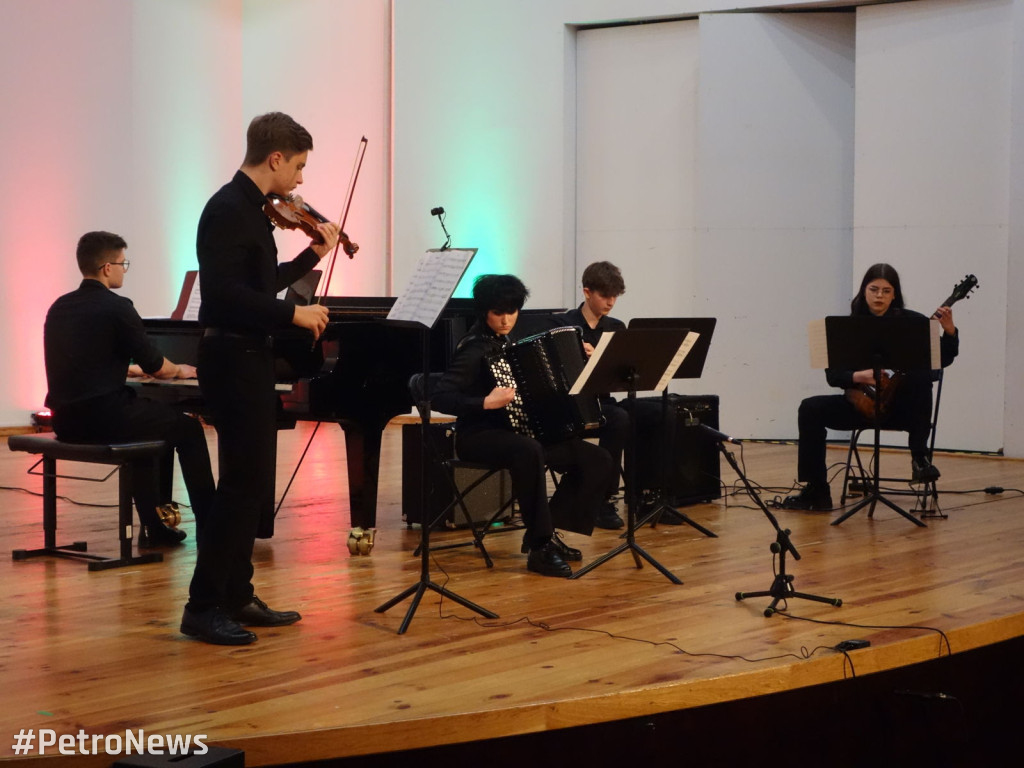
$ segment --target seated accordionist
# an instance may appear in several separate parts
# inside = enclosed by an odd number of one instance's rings
[[[432,394],[432,408],[456,416],[456,449],[461,459],[510,470],[512,491],[518,503],[526,528],[521,551],[528,552],[527,569],[542,575],[564,577],[572,575],[567,561],[581,561],[581,551],[564,544],[555,526],[589,536],[602,501],[608,473],[613,471],[611,458],[605,450],[576,436],[545,443],[514,431],[507,408],[517,394],[514,388],[497,384],[489,360],[505,350],[529,292],[522,282],[513,275],[483,275],[476,280],[473,291],[477,320],[459,344],[452,363]],[[564,474],[550,502],[547,497],[546,467]]]

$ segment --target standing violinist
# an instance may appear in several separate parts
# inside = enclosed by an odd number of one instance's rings
[[[307,329],[317,339],[326,327],[329,313],[323,305],[302,306],[276,298],[277,293],[310,271],[335,245],[340,233],[333,223],[317,224],[320,244],[312,244],[290,261],[279,264],[271,224],[263,210],[269,194],[288,196],[302,181],[308,155],[313,146],[309,132],[287,115],[276,112],[255,117],[248,127],[246,155],[238,172],[207,202],[198,224],[197,245],[201,290],[199,320],[205,331],[198,352],[198,379],[218,434],[219,480],[210,519],[204,529],[180,631],[212,644],[241,645],[255,642],[257,636],[242,626],[284,626],[301,620],[297,611],[273,611],[254,594],[252,556],[255,537],[270,535],[275,489],[277,404],[272,348],[273,333],[292,325]]]
[[[782,508],[800,510],[831,511],[833,504],[827,477],[826,456],[826,429],[848,430],[871,427],[871,422],[842,394],[808,397],[801,402],[798,414],[799,445],[798,450],[798,479],[805,483],[799,494],[787,497]],[[932,405],[932,380],[930,371],[907,372],[894,391],[886,414],[882,419],[882,428],[907,431],[912,460],[912,474],[914,482],[932,482],[941,475],[932,463],[928,445]],[[859,291],[851,303],[851,316],[922,316],[905,307],[899,276],[892,266],[880,262],[869,268],[864,275]],[[942,368],[951,364],[959,352],[959,337],[950,306],[942,306],[932,316],[939,321],[943,331],[940,342]],[[826,369],[827,382],[832,386],[847,389],[862,386],[875,386],[874,370],[846,371]]]

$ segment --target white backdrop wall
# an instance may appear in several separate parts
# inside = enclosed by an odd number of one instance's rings
[[[1008,199],[1013,36],[1011,0],[981,0],[969,4],[936,0],[865,8],[857,13],[857,142],[854,274],[859,275],[873,262],[887,261],[899,269],[908,306],[929,313],[967,272],[976,273],[981,284],[976,296],[953,307],[962,338],[960,358],[947,370],[936,445],[989,451],[1003,446],[1004,367],[1007,362],[1006,335],[1010,208]]]
[[[575,303],[579,289],[568,273],[593,259],[576,238],[578,189],[576,104],[578,24],[701,13],[693,267],[674,265],[675,274],[692,279],[694,312],[725,318],[700,388],[723,395],[723,422],[736,434],[763,437],[796,437],[796,404],[807,394],[827,391],[822,374],[809,369],[804,335],[808,318],[845,313],[864,267],[877,260],[892,260],[904,274],[912,306],[927,311],[969,270],[995,285],[991,294],[957,306],[957,318],[964,331],[964,356],[945,390],[941,446],[995,451],[1007,443],[1002,425],[1013,404],[1005,368],[1022,364],[1007,346],[1005,325],[1014,325],[1005,284],[1013,269],[1010,234],[1022,208],[1010,206],[1010,151],[1020,146],[1010,119],[1018,89],[1010,62],[1024,40],[1019,33],[1021,0],[999,2],[930,0],[865,7],[854,14],[716,14],[712,3],[529,2],[516,4],[514,20],[507,5],[452,0],[395,1],[395,245],[411,250],[435,239],[435,224],[418,211],[443,202],[454,216],[489,184],[516,202],[512,237],[498,230],[505,224],[473,212],[473,246],[497,231],[494,248],[506,250],[488,269],[513,267],[534,291],[533,305]],[[619,315],[661,314],[662,283],[644,291],[645,278],[626,271],[630,288]],[[990,381],[983,399],[958,377],[971,375],[974,365],[984,365]],[[464,152],[482,133],[487,143],[483,165],[465,162]],[[437,40],[459,41],[470,67],[438,50]],[[501,126],[526,107],[530,122],[499,136]],[[484,124],[451,116],[479,108],[494,121]],[[422,95],[441,83],[454,98],[431,101]],[[920,129],[910,139],[896,118]],[[504,174],[492,161],[498,157],[516,171]],[[938,132],[928,119],[950,119]],[[560,230],[563,253],[553,252]]]
[[[246,125],[255,114],[271,110],[289,111],[313,133],[315,145],[303,191],[327,216],[339,213],[360,136],[371,140],[346,229],[362,249],[356,260],[338,265],[334,291],[367,295],[387,292],[390,89],[390,0],[20,0],[0,0],[0,26],[5,33],[0,52],[0,136],[11,160],[0,182],[0,267],[3,271],[0,346],[0,427],[28,425],[31,413],[41,407],[46,390],[42,354],[42,327],[46,309],[57,296],[76,287],[80,279],[74,260],[75,242],[85,230],[107,229],[125,236],[132,265],[123,291],[145,316],[167,315],[173,308],[186,270],[195,268],[195,226],[204,202],[239,167],[244,153]],[[305,244],[292,233],[279,235],[283,255]]]

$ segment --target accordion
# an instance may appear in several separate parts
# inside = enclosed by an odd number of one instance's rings
[[[597,396],[582,395],[570,396],[569,391],[586,364],[581,331],[575,327],[560,327],[529,337],[507,347],[500,354],[489,357],[490,369],[498,386],[516,388],[515,399],[505,407],[513,431],[549,444],[579,436],[587,430],[599,426],[604,422]]]

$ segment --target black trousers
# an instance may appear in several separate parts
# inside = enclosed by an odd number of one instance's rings
[[[555,526],[590,536],[600,503],[604,500],[608,475],[613,469],[610,456],[604,449],[580,439],[573,439],[546,446],[531,438],[504,429],[484,429],[456,435],[456,449],[460,458],[494,467],[508,468],[511,476],[513,494],[518,501],[530,544],[539,546],[551,539]],[[546,483],[546,466],[563,474],[549,504]]]
[[[810,397],[801,401],[798,413],[799,444],[798,451],[798,479],[802,482],[820,484],[827,482],[826,449],[827,428],[845,430],[873,428],[873,423],[861,415],[842,394]],[[883,429],[908,431],[908,446],[914,459],[927,458],[932,406],[931,381],[926,378],[907,378],[896,392],[889,413],[880,423]]]
[[[254,594],[252,552],[262,518],[272,519],[275,485],[277,436],[276,431],[277,401],[272,351],[267,343],[238,337],[204,337],[200,342],[197,366],[202,393],[209,407],[218,438],[219,478],[210,517],[199,543],[196,565],[190,587],[189,610],[201,611],[215,606],[230,611],[248,603]]]
[[[167,441],[177,453],[198,530],[204,526],[212,508],[214,484],[205,432],[199,421],[165,404],[137,396],[133,389],[126,388],[113,395],[53,411],[53,427],[58,439],[71,442],[102,443],[152,440],[157,439]],[[171,500],[160,498],[159,466],[157,458],[132,463],[132,494],[141,523],[148,526],[160,523],[156,507]]]

